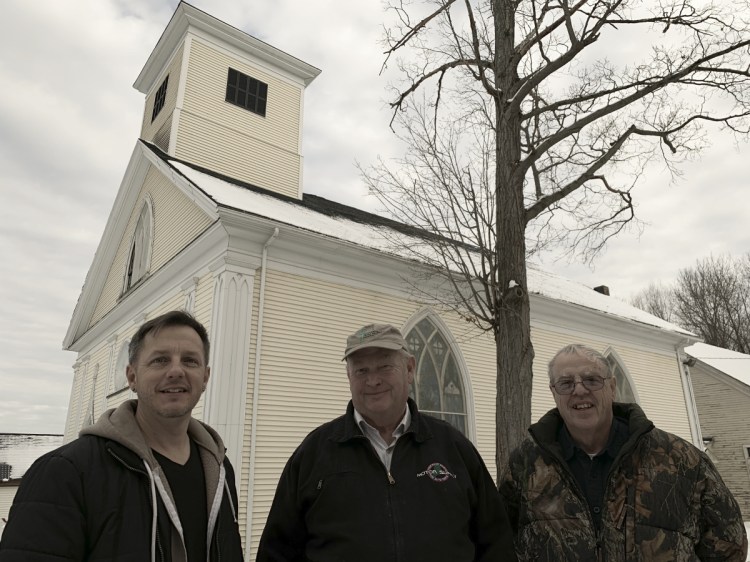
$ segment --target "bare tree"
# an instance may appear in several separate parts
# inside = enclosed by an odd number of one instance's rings
[[[730,256],[710,257],[704,260],[699,260],[694,267],[680,270],[674,291],[675,312],[680,320],[680,324],[703,337],[706,343],[744,353],[750,353],[750,253],[738,260],[733,260]]]
[[[409,247],[443,278],[454,294],[430,295],[493,335],[497,349],[496,461],[500,470],[530,424],[533,348],[531,342],[526,260],[534,251],[556,244],[589,259],[612,237],[635,220],[632,190],[651,159],[659,159],[676,175],[679,163],[707,144],[703,127],[711,124],[742,136],[747,134],[748,101],[748,0],[736,0],[724,7],[697,0],[387,0],[392,22],[386,30],[386,66],[394,63],[402,80],[394,89],[392,128],[407,147],[403,158],[362,171],[370,188],[398,220],[433,233],[424,246]]]
[[[633,305],[668,321],[673,322],[701,336],[706,343],[744,353],[750,353],[750,253],[738,259],[727,255],[697,260],[694,266],[680,271],[676,280],[672,285],[661,285],[653,284],[636,295],[631,301]]]
[[[680,324],[681,320],[676,316],[675,307],[674,289],[670,286],[652,283],[645,289],[640,292],[630,300],[632,305],[651,314],[669,322]]]

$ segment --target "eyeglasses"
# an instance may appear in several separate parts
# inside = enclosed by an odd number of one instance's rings
[[[560,379],[549,386],[555,389],[556,392],[561,395],[568,395],[573,393],[577,384],[582,384],[584,388],[590,391],[599,390],[603,388],[605,380],[612,377],[605,378],[598,376],[585,376],[579,381],[568,378]]]

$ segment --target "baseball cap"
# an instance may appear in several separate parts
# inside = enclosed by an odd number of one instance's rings
[[[359,350],[372,347],[394,350],[402,349],[408,352],[408,347],[406,341],[399,330],[390,324],[370,324],[361,328],[347,338],[347,344],[344,356],[342,360]]]

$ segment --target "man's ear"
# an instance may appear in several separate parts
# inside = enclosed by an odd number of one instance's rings
[[[206,373],[205,373],[203,382],[204,390],[210,378],[210,376],[211,372],[210,367],[206,367]]]
[[[133,390],[136,382],[136,375],[135,371],[129,363],[126,367],[126,377],[129,385]]]
[[[416,368],[416,358],[412,355],[410,355],[407,364],[408,381],[411,385],[414,379]]]

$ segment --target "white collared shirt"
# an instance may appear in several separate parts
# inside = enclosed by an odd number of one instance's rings
[[[411,422],[411,415],[407,405],[405,415],[392,433],[394,440],[388,445],[380,434],[378,430],[370,425],[356,409],[354,409],[354,417],[357,424],[370,442],[381,461],[389,473],[394,449],[398,440],[406,431],[409,427]]]

